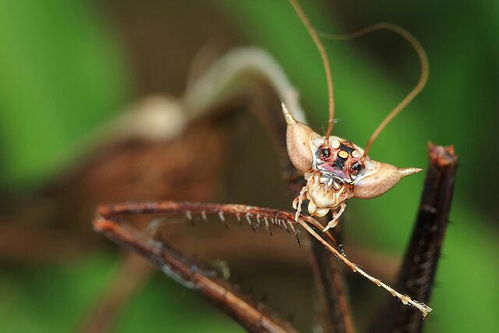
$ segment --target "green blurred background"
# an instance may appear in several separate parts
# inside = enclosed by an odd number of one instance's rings
[[[0,133],[2,197],[11,200],[17,196],[25,196],[49,181],[81,154],[81,145],[94,129],[110,120],[136,98],[154,93],[182,95],[192,57],[206,44],[214,45],[222,51],[236,45],[257,45],[269,50],[284,68],[298,90],[311,122],[318,131],[326,126],[327,99],[325,82],[319,56],[301,23],[286,0],[138,1],[0,0]],[[426,166],[426,142],[455,145],[460,162],[451,219],[437,276],[437,285],[430,304],[435,310],[426,325],[427,332],[493,332],[499,330],[499,282],[497,185],[499,175],[493,171],[499,160],[497,143],[499,52],[499,3],[495,1],[352,1],[302,1],[302,5],[316,27],[328,32],[347,32],[381,21],[402,25],[420,39],[428,54],[430,63],[430,80],[424,91],[383,133],[371,151],[372,158],[403,166]],[[94,302],[112,275],[115,256],[106,251],[94,250],[70,262],[29,265],[9,262],[0,264],[0,332],[65,332],[77,329],[86,308]],[[380,120],[416,83],[419,67],[414,53],[405,42],[387,32],[380,32],[352,42],[326,42],[332,64],[337,104],[336,134],[363,145]],[[157,275],[132,301],[120,318],[115,332],[160,331],[183,332],[233,332],[241,329],[194,295]],[[354,242],[397,255],[403,252],[419,200],[422,177],[412,177],[382,198],[349,203],[349,222],[345,243]]]

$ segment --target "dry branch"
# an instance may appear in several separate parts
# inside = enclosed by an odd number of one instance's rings
[[[319,291],[323,304],[323,316],[325,316],[325,332],[342,332],[349,333],[354,332],[354,326],[352,320],[345,284],[343,270],[339,267],[340,263],[335,259],[331,252],[326,249],[323,245],[310,236],[311,242],[311,247],[313,258],[313,269]],[[336,238],[341,231],[341,223],[334,231]]]
[[[429,165],[415,226],[397,279],[396,285],[399,290],[412,295],[423,302],[428,302],[430,297],[441,249],[447,226],[452,199],[458,159],[454,152],[454,146],[436,146],[429,142]],[[387,302],[372,326],[373,330],[384,332],[422,332],[423,320],[414,309],[404,307],[392,302]]]

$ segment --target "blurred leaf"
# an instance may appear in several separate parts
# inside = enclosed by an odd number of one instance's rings
[[[0,303],[0,331],[5,332],[67,332],[72,330],[77,324],[81,316],[98,294],[100,287],[107,282],[110,272],[111,262],[103,258],[92,257],[72,265],[53,265],[33,268],[19,269],[14,273],[6,273],[1,276]]]
[[[99,255],[90,255],[72,264],[51,265],[17,270],[15,273],[8,273],[0,275],[0,332],[70,332],[78,328],[90,307],[98,300],[105,287],[111,283],[116,262],[115,258]],[[188,290],[161,274],[157,275],[127,306],[119,321],[116,332],[151,332],[167,330],[173,332],[242,332],[241,328],[193,292]]]
[[[91,9],[88,2],[63,0],[34,1],[1,0],[0,5],[0,126],[0,138],[3,161],[1,181],[7,185],[28,186],[35,184],[53,173],[71,158],[77,157],[79,152],[72,148],[92,128],[115,112],[123,101],[128,87],[121,57],[111,36],[100,20]]]

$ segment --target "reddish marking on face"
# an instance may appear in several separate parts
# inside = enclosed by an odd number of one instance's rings
[[[352,144],[346,140],[332,147],[323,145],[319,147],[319,157],[323,163],[322,163],[317,167],[321,170],[330,173],[348,182],[353,181],[355,178],[361,171],[364,167],[363,158]]]

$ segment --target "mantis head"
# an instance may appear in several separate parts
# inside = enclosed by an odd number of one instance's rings
[[[370,159],[359,146],[344,139],[332,135],[327,139],[315,132],[308,126],[295,120],[283,103],[283,111],[287,124],[287,147],[289,158],[296,169],[305,174],[316,173],[318,177],[320,185],[324,190],[335,191],[345,190],[349,193],[347,197],[366,199],[374,198],[383,194],[395,186],[403,178],[422,170],[417,168],[399,168],[387,163],[380,162]],[[332,206],[337,206],[339,202],[335,202]]]

